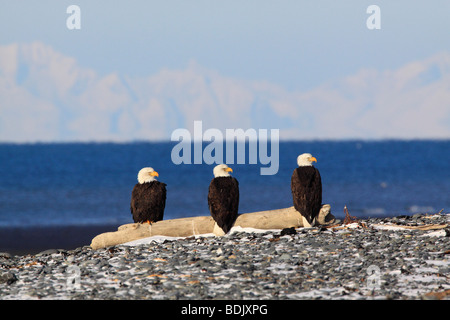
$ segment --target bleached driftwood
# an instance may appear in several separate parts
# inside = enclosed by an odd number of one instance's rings
[[[150,225],[146,224],[133,223],[120,226],[117,231],[104,233],[96,236],[91,243],[91,248],[96,249],[103,248],[132,241],[157,235],[176,237],[185,237],[211,233],[215,233],[215,223],[212,217],[208,216],[184,218],[158,221]],[[281,229],[293,227],[299,227],[310,226],[293,206],[288,208],[240,214],[235,221],[234,226],[239,226],[243,228],[249,227],[257,229]],[[329,205],[323,205],[318,220],[318,224],[324,224],[332,218]]]
[[[435,230],[447,228],[448,226],[447,224],[441,225],[437,224],[433,224],[414,226],[405,225],[391,224],[373,224],[372,226],[376,228],[383,229],[400,229],[419,230],[426,231],[431,230]]]

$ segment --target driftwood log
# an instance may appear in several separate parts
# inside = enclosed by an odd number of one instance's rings
[[[99,249],[157,235],[175,237],[185,237],[213,233],[220,235],[214,220],[209,216],[200,216],[198,217],[183,218],[159,221],[151,224],[145,224],[133,223],[120,226],[117,231],[103,233],[95,237],[92,241],[90,245],[92,249]],[[249,227],[257,229],[281,229],[293,227],[311,227],[294,207],[288,208],[241,214],[236,219],[234,226],[239,226],[243,228]],[[323,205],[316,224],[328,224],[334,221],[334,217],[331,214],[329,205]]]

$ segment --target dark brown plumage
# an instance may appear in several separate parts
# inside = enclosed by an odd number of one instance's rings
[[[213,178],[209,186],[208,199],[208,203],[211,215],[219,227],[226,233],[231,229],[238,215],[239,197],[239,188],[237,179],[230,176],[218,177]]]
[[[155,180],[150,182],[139,183],[134,186],[132,193],[130,207],[133,219],[135,223],[141,223],[149,221],[152,222],[163,220],[166,198],[166,184]]]
[[[291,188],[293,199],[294,208],[302,214],[310,224],[311,224],[314,219],[318,215],[322,205],[322,186],[320,173],[314,166],[300,166],[294,170],[291,179]]]

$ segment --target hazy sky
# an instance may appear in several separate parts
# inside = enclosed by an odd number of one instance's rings
[[[132,1],[9,1],[0,0],[0,46],[25,43],[40,42],[65,56],[74,58],[79,67],[95,71],[101,77],[113,73],[134,78],[148,77],[166,69],[173,70],[184,70],[192,61],[209,70],[214,70],[223,77],[248,81],[265,81],[279,86],[288,92],[305,92],[340,79],[357,74],[362,70],[373,69],[381,72],[396,70],[409,63],[425,60],[437,54],[450,52],[450,0],[418,1],[364,1],[360,0],[278,1],[233,1]],[[67,6],[77,4],[81,10],[81,30],[69,30],[66,26]],[[365,24],[370,15],[366,11],[369,6],[376,4],[381,10],[381,30],[369,30]],[[442,108],[450,108],[446,101],[442,101]]]
[[[162,68],[184,68],[190,60],[195,60],[202,66],[216,70],[226,76],[257,80],[263,79],[280,84],[291,89],[303,89],[318,85],[332,78],[351,74],[364,67],[375,67],[381,69],[395,68],[411,61],[425,58],[437,52],[450,50],[450,2],[446,0],[420,1],[364,1],[358,0],[332,1],[271,1],[233,1],[184,1],[51,1],[1,1],[0,22],[0,44],[19,42],[43,41],[65,55],[75,57],[82,66],[94,69],[102,74],[118,71],[122,74],[144,76],[155,73]],[[77,4],[81,10],[81,30],[68,30],[66,26],[67,6]],[[366,26],[367,15],[366,10],[370,4],[377,4],[381,10],[381,30],[369,30]]]

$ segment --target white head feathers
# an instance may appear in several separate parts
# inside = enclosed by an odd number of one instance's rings
[[[153,168],[149,167],[145,167],[140,170],[138,174],[138,182],[141,184],[154,181],[157,179],[155,178],[159,176],[159,175]]]
[[[221,165],[217,165],[213,170],[214,177],[226,177],[230,176],[230,172],[232,172],[232,169],[230,168],[225,164],[219,164]]]
[[[306,166],[312,166],[312,162],[317,162],[317,159],[314,157],[309,153],[306,153],[299,155],[297,159],[297,163],[299,167]]]

